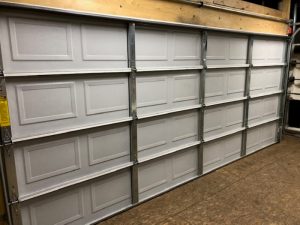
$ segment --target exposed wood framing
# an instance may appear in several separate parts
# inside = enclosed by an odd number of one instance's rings
[[[233,8],[246,11],[248,12],[252,12],[260,14],[267,15],[284,19],[289,19],[290,1],[291,0],[283,0],[281,4],[281,9],[279,10],[274,9],[259,5],[239,0],[205,0],[202,2],[204,2],[208,4],[216,5]]]
[[[0,2],[7,2],[23,4],[30,4],[39,6],[81,11],[95,13],[107,14],[140,18],[149,19],[195,24],[226,28],[240,30],[255,32],[259,32],[275,34],[287,34],[287,25],[285,22],[259,18],[249,15],[243,15],[220,9],[205,7],[200,8],[195,5],[181,3],[176,1],[168,0],[84,0],[86,1],[78,0],[8,0],[4,1],[0,0]],[[231,6],[239,7],[243,7],[247,10],[251,10],[256,12],[263,13],[280,18],[284,18],[275,13],[276,10],[269,9],[268,12],[264,11],[258,11],[265,7],[256,5],[249,3],[236,0],[205,0],[208,2],[222,4],[231,4]],[[285,15],[288,15],[290,0],[283,0],[283,9],[286,10]]]

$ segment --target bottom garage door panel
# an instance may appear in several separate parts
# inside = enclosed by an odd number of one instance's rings
[[[131,205],[131,182],[129,169],[103,177],[104,178],[93,180],[92,182],[68,189],[33,200],[32,200],[20,205],[23,225],[61,225],[65,224],[76,225],[88,224],[92,222],[128,207]]]
[[[271,123],[265,124],[252,128],[248,130],[247,145],[247,154],[249,154],[261,149],[272,144],[276,143],[277,134],[278,126],[278,122],[273,122]]]
[[[234,135],[222,138],[209,142],[204,145],[203,158],[203,172],[206,173],[212,170],[222,166],[240,158],[241,149],[242,145],[242,135],[243,134],[239,133]]]
[[[173,155],[153,160],[139,166],[139,188],[140,200],[143,200],[158,194],[171,188],[181,183],[191,179],[197,176],[198,161],[197,158],[197,148],[189,148],[191,149],[184,150]]]

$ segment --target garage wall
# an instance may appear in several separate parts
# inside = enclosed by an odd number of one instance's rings
[[[280,126],[280,107],[285,60],[285,39],[276,37],[229,33],[179,27],[151,25],[89,19],[85,20],[79,17],[43,17],[38,14],[19,13],[13,11],[0,15],[2,64],[11,120],[11,138],[13,145],[10,151],[5,151],[5,162],[7,170],[14,175],[8,178],[10,199],[14,202],[11,207],[14,224],[32,225],[75,224],[90,224],[222,166],[278,141],[278,130]]]

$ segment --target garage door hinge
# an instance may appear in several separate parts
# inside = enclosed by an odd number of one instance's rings
[[[18,198],[15,199],[9,202],[9,205],[17,204],[21,203],[20,202]]]
[[[0,125],[0,143],[1,147],[10,147],[13,143],[11,138],[11,134],[10,127],[1,127]]]
[[[281,133],[282,127],[283,126],[279,126],[277,129],[277,137],[279,137]]]
[[[133,113],[132,115],[132,119],[135,120],[139,119],[138,118],[136,113]]]

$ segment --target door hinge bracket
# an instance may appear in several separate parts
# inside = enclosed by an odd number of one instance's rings
[[[19,199],[15,199],[11,201],[10,200],[9,205],[19,204],[20,203]]]

